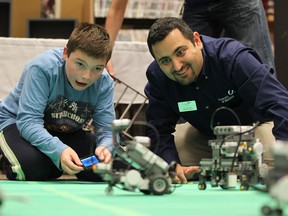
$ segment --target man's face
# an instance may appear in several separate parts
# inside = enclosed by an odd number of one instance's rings
[[[66,68],[65,66],[66,74],[67,78],[71,86],[75,89],[81,91],[85,89],[91,85],[99,78],[103,71],[106,64],[106,60],[104,59],[96,59],[92,57],[89,56],[83,52],[79,50],[77,50],[71,53],[69,57],[68,58],[67,49],[65,46],[63,54],[63,58],[66,62]]]
[[[154,56],[160,67],[167,77],[183,85],[188,85],[196,80],[203,66],[203,59],[202,50],[203,46],[198,33],[194,31],[194,41],[195,45],[189,40],[185,38],[182,34],[178,29],[174,29],[169,33],[165,39],[153,45],[152,48]]]

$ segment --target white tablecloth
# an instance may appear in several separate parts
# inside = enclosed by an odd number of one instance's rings
[[[63,39],[45,39],[23,38],[10,38],[0,37],[0,100],[2,100],[10,91],[17,82],[26,63],[28,61],[42,52],[48,49],[65,46],[67,40]],[[113,51],[112,59],[116,73],[116,77],[140,93],[144,95],[144,87],[147,81],[145,74],[147,68],[153,59],[148,50],[146,43],[142,42],[128,42],[116,41]],[[124,103],[128,103],[128,100],[135,94],[132,91],[131,96],[128,92],[121,102]],[[117,98],[120,93],[118,89],[115,89],[115,97]],[[142,99],[140,100],[136,100],[135,103],[141,103]]]

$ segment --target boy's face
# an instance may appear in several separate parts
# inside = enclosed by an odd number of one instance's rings
[[[83,52],[79,50],[77,50],[71,53],[69,57],[68,58],[67,49],[65,46],[63,54],[63,58],[66,62],[65,71],[66,69],[66,75],[69,82],[72,87],[77,90],[81,91],[85,89],[91,85],[99,78],[103,71],[106,64],[106,60],[104,59],[96,59],[92,57],[89,56]]]
[[[189,39],[185,38],[181,32],[177,29],[174,29],[161,41],[158,42],[152,46],[152,50],[154,54],[154,56],[160,67],[167,77],[183,85],[188,85],[196,80],[198,75],[199,75],[203,66],[203,58],[202,51],[203,45],[200,38],[199,34],[196,32],[194,32],[194,40],[195,46]]]

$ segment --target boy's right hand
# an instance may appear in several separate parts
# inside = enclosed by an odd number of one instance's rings
[[[84,169],[80,160],[77,154],[72,148],[68,147],[69,148],[64,149],[61,155],[61,160],[60,158],[61,163],[61,167],[65,173],[69,174],[70,175],[74,175],[84,170]]]

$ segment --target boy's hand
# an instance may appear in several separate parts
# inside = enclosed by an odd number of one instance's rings
[[[107,148],[108,147],[102,146],[98,146],[100,147],[97,147],[95,151],[95,155],[97,156],[100,161],[107,164],[111,162],[112,158],[112,154],[110,152]]]
[[[77,154],[72,148],[68,147],[69,148],[64,149],[61,155],[61,166],[64,172],[70,175],[74,175],[84,170],[84,169],[80,160]]]

